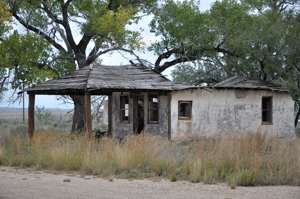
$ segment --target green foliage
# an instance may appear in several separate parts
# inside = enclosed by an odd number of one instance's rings
[[[176,48],[181,45],[184,49],[184,53],[188,55],[201,56],[201,49],[199,49],[200,44],[206,47],[210,46],[213,39],[211,39],[212,35],[207,33],[209,32],[208,26],[202,26],[202,24],[209,23],[209,19],[207,13],[199,13],[197,5],[191,1],[184,1],[181,3],[176,3],[173,1],[166,1],[165,6],[161,9],[156,10],[156,16],[151,23],[152,31],[158,35],[163,36],[162,40],[154,44],[150,49],[155,51],[157,54],[161,54],[166,48],[169,49]]]
[[[8,76],[13,73],[12,79],[10,86],[14,89],[20,89],[24,86],[30,85],[37,82],[43,81],[47,78],[57,75],[54,69],[38,65],[43,63],[46,65],[51,55],[51,50],[48,44],[44,41],[34,35],[30,34],[25,35],[21,35],[16,32],[5,38],[0,44],[0,54],[1,58],[0,63],[0,68],[3,72],[2,77]]]
[[[7,86],[11,86],[15,89],[20,89],[20,84],[28,86],[52,77],[64,75],[68,72],[75,70],[76,65],[82,67],[93,62],[101,55],[108,52],[126,47],[133,49],[142,47],[138,31],[128,31],[127,25],[138,21],[140,12],[146,12],[153,6],[156,1],[152,0],[143,1],[137,0],[128,0],[124,1],[114,0],[96,0],[74,1],[48,0],[24,0],[20,1],[10,0],[0,0],[0,55],[2,59],[0,61],[0,78]],[[13,78],[12,85],[6,79]],[[11,25],[15,22],[20,22],[15,26]],[[8,20],[11,16],[14,20],[8,21]],[[8,22],[4,26],[2,21]],[[81,38],[78,42],[76,38]],[[92,53],[88,46],[92,48]],[[8,28],[10,25],[11,31]]]
[[[253,171],[249,170],[245,169],[247,170],[242,170],[238,172],[232,174],[227,177],[227,183],[233,188],[237,186],[237,185],[242,186],[254,186],[256,184],[257,178],[257,174]]]
[[[224,71],[225,70],[217,65],[216,65],[209,63],[204,62],[202,63],[198,63],[194,65],[185,64],[179,65],[176,69],[172,71],[172,76],[174,81],[177,82],[186,83],[190,85],[194,85],[213,84],[219,82],[223,80],[227,77],[227,73]]]
[[[299,40],[300,36],[299,11],[299,1],[292,0],[288,1],[248,0],[241,1],[231,0],[225,0],[223,1],[216,1],[208,11],[201,11],[196,1],[185,1],[181,2],[167,1],[156,11],[156,16],[153,20],[151,26],[153,31],[163,39],[152,45],[151,50],[155,51],[158,55],[165,54],[166,59],[171,57],[177,63],[191,62],[179,67],[173,72],[174,79],[181,82],[186,82],[194,84],[201,84],[205,79],[206,83],[211,83],[211,79],[215,79],[220,80],[226,77],[234,75],[242,75],[257,79],[286,81],[289,85],[292,97],[299,102],[300,90],[297,83],[300,76]],[[169,55],[170,51],[172,56]]]
[[[0,24],[1,24],[7,21],[10,17],[11,16],[9,12],[7,7],[2,0],[0,2]]]

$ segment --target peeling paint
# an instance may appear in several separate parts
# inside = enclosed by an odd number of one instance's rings
[[[215,89],[207,90],[199,88],[189,90],[172,92],[171,109],[171,138],[180,138],[200,136],[222,135],[236,133],[266,133],[273,136],[295,136],[294,121],[294,103],[292,99],[287,93],[258,90],[243,90],[225,89],[219,90]],[[261,100],[263,96],[273,96],[273,125],[262,125],[261,117]],[[178,120],[178,100],[189,100],[193,101],[192,114],[193,116],[191,121],[186,121]]]

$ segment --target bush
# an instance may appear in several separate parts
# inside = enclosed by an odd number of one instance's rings
[[[231,187],[235,187],[236,185],[245,186],[253,186],[257,183],[257,179],[256,178],[257,174],[253,171],[245,169],[238,172],[234,173],[227,178],[227,182]]]
[[[210,183],[226,182],[233,188],[238,185],[244,186],[281,184],[286,185],[300,185],[300,139],[288,139],[268,138],[262,135],[230,136],[214,138],[202,138],[194,141],[176,142],[170,142],[160,137],[146,135],[142,136],[130,136],[121,142],[108,138],[93,140],[88,140],[84,137],[58,134],[59,133],[37,133],[31,143],[23,137],[13,136],[0,145],[0,164],[11,166],[29,167],[71,171],[75,170],[83,173],[104,176],[115,176],[125,178],[166,177],[172,181],[183,180],[188,180],[195,183],[199,182]]]

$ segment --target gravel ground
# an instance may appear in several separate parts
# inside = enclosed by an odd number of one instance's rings
[[[103,179],[92,176],[82,176],[74,174],[53,174],[46,172],[0,167],[0,199],[63,199],[140,199],[215,199],[231,199],[235,198],[242,199],[300,199],[300,187],[284,186],[271,186],[249,187],[238,187],[235,189],[230,189],[226,184],[212,185],[205,185],[200,183],[196,184],[185,182],[171,182],[164,180],[132,180],[134,181],[119,179]]]

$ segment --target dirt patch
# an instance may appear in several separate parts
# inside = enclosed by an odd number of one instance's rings
[[[195,184],[187,182],[172,182],[157,179],[153,180],[138,180],[108,179],[103,179],[92,176],[82,176],[75,174],[54,174],[38,171],[0,167],[0,199],[38,199],[42,198],[61,199],[73,199],[77,198],[84,199],[133,199],[155,199],[159,198],[166,199],[182,199],[186,198],[193,199],[208,199],[232,199],[236,198],[243,199],[258,199],[262,198],[275,199],[289,198],[287,199],[296,199],[300,198],[300,187],[286,186],[272,186],[250,187],[239,187],[232,189],[225,184],[211,185],[206,185],[199,183]]]

